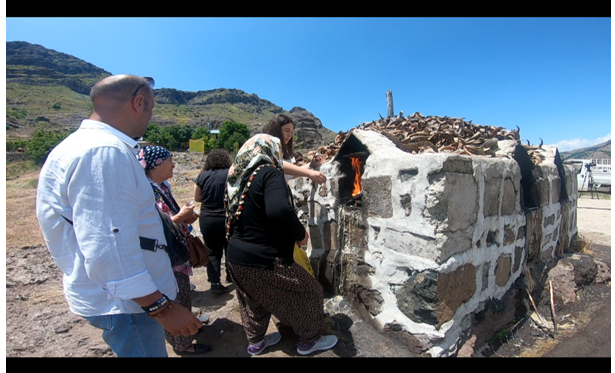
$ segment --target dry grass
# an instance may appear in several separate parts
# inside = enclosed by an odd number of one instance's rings
[[[23,174],[12,180],[6,180],[6,241],[7,251],[12,246],[21,247],[45,243],[39,226],[35,211],[36,191],[39,171],[32,171]]]

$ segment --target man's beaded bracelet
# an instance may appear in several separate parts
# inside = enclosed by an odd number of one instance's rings
[[[162,298],[161,298],[157,301],[151,305],[146,307],[141,307],[145,312],[149,314],[155,312],[160,309],[166,307],[170,302],[169,298],[164,294],[162,294]]]
[[[171,301],[170,303],[159,312],[156,313],[152,315],[153,314],[148,314],[149,317],[153,318],[157,318],[162,316],[171,309],[173,308],[173,305]]]

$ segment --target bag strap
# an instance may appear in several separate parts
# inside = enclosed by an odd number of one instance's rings
[[[164,245],[158,245],[158,240],[139,236],[140,244],[141,249],[155,252],[160,249],[162,250],[166,250],[166,246]],[[73,226],[73,222],[69,219],[67,218],[63,215],[60,215],[72,226]],[[157,211],[159,211],[158,208]]]

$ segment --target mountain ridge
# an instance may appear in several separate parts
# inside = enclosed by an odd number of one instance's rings
[[[58,130],[66,130],[79,127],[80,121],[90,116],[92,109],[89,94],[91,86],[101,79],[112,74],[74,56],[23,41],[6,42],[6,75],[7,93],[6,102],[7,138],[27,138],[38,126],[47,125]],[[191,92],[170,88],[154,89],[156,105],[150,122],[163,126],[187,124],[194,128],[207,126],[211,129],[219,129],[226,120],[246,124],[252,135],[261,132],[263,126],[276,114],[283,113],[293,118],[297,139],[295,148],[300,151],[310,150],[333,141],[337,134],[325,127],[320,120],[307,110],[298,106],[287,110],[253,93],[249,94],[239,89],[220,88]]]
[[[564,152],[560,152],[561,157],[565,160],[572,159],[598,159],[611,158],[611,140],[588,147],[573,150]]]

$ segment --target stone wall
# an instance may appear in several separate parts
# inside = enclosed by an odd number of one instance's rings
[[[316,186],[305,177],[291,181],[291,189],[300,208],[299,215],[311,234],[307,250],[317,277],[329,295],[341,295],[351,301],[359,312],[381,330],[400,336],[414,352],[427,356],[452,356],[469,340],[485,340],[485,332],[479,325],[485,318],[503,325],[513,317],[514,284],[532,263],[544,263],[560,256],[576,232],[576,182],[575,175],[567,176],[563,166],[556,164],[557,149],[543,149],[545,161],[537,166],[514,158],[518,147],[501,157],[484,157],[447,154],[410,154],[397,148],[385,137],[373,131],[354,130],[350,133],[369,151],[361,178],[362,199],[360,206],[340,204],[341,157],[321,165],[320,171],[328,177],[324,186]]]

